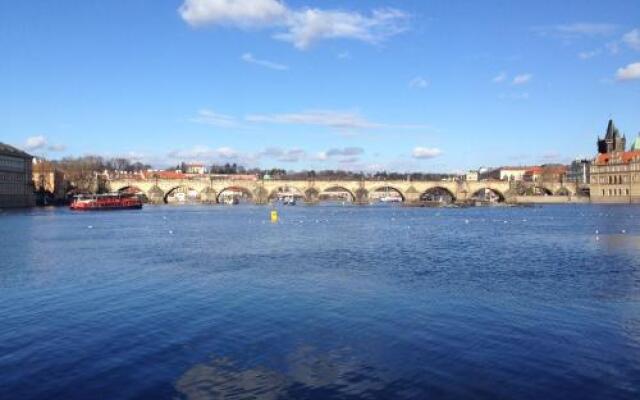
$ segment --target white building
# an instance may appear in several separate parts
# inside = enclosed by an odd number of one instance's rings
[[[479,179],[479,172],[476,170],[469,170],[465,175],[465,180],[468,181],[478,181]]]

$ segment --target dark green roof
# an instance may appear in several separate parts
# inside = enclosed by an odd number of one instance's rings
[[[23,158],[26,159],[31,159],[34,157],[29,154],[25,152],[7,144],[0,142],[0,155],[5,155]]]
[[[640,133],[639,133],[632,145],[630,151],[639,151],[640,149]]]

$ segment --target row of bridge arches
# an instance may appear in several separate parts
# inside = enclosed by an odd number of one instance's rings
[[[159,203],[211,202],[209,203],[242,202],[262,202],[276,201],[285,197],[291,197],[297,200],[312,203],[325,201],[358,202],[369,202],[388,199],[399,202],[407,201],[407,193],[391,186],[381,186],[369,191],[362,188],[355,190],[336,185],[319,189],[314,187],[302,190],[296,187],[288,186],[279,187],[270,191],[260,188],[254,191],[242,186],[229,186],[217,192],[210,187],[199,191],[188,186],[177,186],[165,191],[156,186],[145,192],[135,186],[125,186],[117,191],[140,195],[144,200]],[[457,200],[456,196],[449,190],[443,187],[432,187],[419,195],[419,200],[428,202],[451,203]],[[490,189],[481,189],[472,195],[475,199],[504,201],[504,195],[498,191]]]
[[[314,187],[303,189],[293,186],[284,185],[270,191],[260,188],[253,190],[243,186],[228,186],[218,192],[212,188],[197,190],[188,186],[180,185],[165,191],[156,186],[145,192],[134,186],[127,186],[119,189],[120,192],[136,193],[148,201],[159,203],[207,202],[212,203],[265,202],[276,201],[285,197],[291,197],[297,200],[312,203],[327,201],[357,202],[366,203],[386,199],[399,202],[407,201],[409,196],[414,200],[437,203],[452,203],[458,200],[455,194],[445,187],[437,186],[428,189],[421,193],[404,191],[392,186],[381,186],[369,191],[363,188],[353,190],[339,185],[320,188]],[[483,188],[465,196],[465,200],[495,202],[505,201],[505,194],[493,188]],[[552,195],[567,196],[573,193],[566,188],[561,188],[554,193],[548,188],[533,188],[533,195]]]

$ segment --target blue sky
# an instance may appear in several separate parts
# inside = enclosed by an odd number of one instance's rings
[[[133,157],[160,167],[183,160],[238,163],[264,167],[371,170],[380,169],[451,172],[486,166],[565,162],[579,155],[593,156],[596,136],[604,131],[610,115],[625,134],[633,138],[640,130],[640,4],[635,0],[589,1],[478,1],[412,1],[212,0],[78,0],[70,1],[0,1],[0,140],[50,158],[86,154]]]

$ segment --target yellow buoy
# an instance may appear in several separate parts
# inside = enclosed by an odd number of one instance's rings
[[[271,222],[274,223],[278,222],[279,217],[278,214],[277,210],[272,210],[271,213]]]

